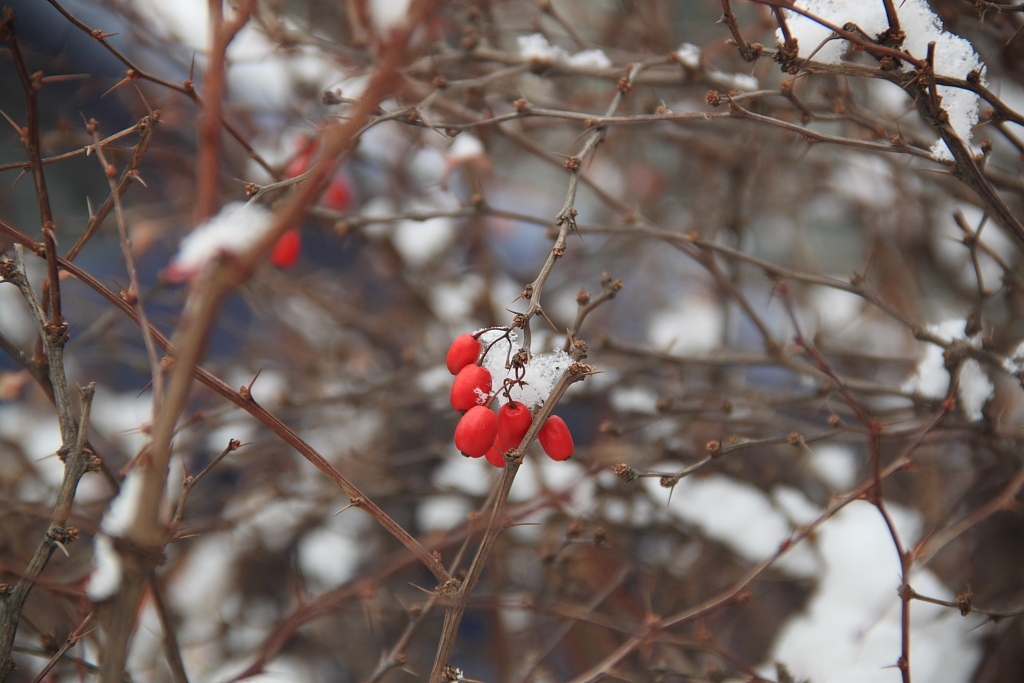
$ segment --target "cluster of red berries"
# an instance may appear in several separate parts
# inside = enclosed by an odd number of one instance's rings
[[[285,269],[293,267],[298,261],[301,250],[301,236],[298,228],[292,228],[284,233],[274,245],[270,258],[271,262],[279,268]],[[353,197],[351,188],[343,172],[339,171],[332,178],[319,200],[320,205],[335,211],[345,211],[351,206]],[[317,137],[303,136],[298,140],[298,151],[287,165],[284,171],[285,178],[293,178],[307,171],[320,144]]]
[[[485,456],[489,463],[502,469],[505,465],[504,452],[519,447],[532,422],[533,417],[528,407],[520,402],[509,400],[495,414],[489,406],[492,399],[492,379],[490,371],[478,364],[481,358],[482,345],[479,338],[466,333],[455,338],[447,354],[446,363],[448,370],[455,376],[450,395],[451,405],[455,410],[464,412],[456,428],[454,436],[455,445],[463,454],[474,458]],[[555,461],[564,461],[573,455],[574,444],[566,423],[559,416],[551,415],[539,431],[538,438],[545,453]]]

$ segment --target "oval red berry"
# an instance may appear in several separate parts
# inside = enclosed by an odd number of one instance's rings
[[[451,405],[455,410],[464,411],[487,402],[491,389],[492,383],[490,371],[477,365],[467,365],[459,371],[453,383],[450,395]]]
[[[307,149],[299,152],[287,165],[284,171],[285,178],[293,178],[305,172],[308,168],[313,153],[312,149]]]
[[[504,452],[505,448],[501,442],[500,437],[495,439],[492,445],[485,455],[487,461],[492,465],[498,468],[504,468],[505,466]]]
[[[494,412],[484,406],[479,405],[472,408],[462,416],[456,428],[454,438],[456,447],[463,453],[471,457],[479,457],[485,454],[493,445],[497,431],[497,418]]]
[[[514,401],[509,401],[501,407],[498,413],[498,435],[502,442],[516,448],[520,446],[522,440],[532,423],[532,416],[529,410],[524,404]]]
[[[335,176],[328,185],[321,197],[320,202],[324,207],[337,211],[344,211],[349,208],[352,198],[352,194],[350,189],[343,177]]]
[[[276,266],[280,268],[290,268],[296,264],[301,250],[301,238],[298,229],[290,229],[283,234],[276,242],[271,253],[271,262]]]
[[[545,453],[552,459],[558,461],[564,461],[571,457],[574,451],[574,443],[570,432],[563,419],[553,414],[547,420],[539,432],[538,438]]]
[[[464,333],[455,338],[450,347],[447,354],[446,363],[449,372],[454,375],[468,365],[475,363],[480,356],[481,348],[481,342],[468,333]]]

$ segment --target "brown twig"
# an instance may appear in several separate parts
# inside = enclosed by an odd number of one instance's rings
[[[6,7],[0,25],[0,36],[7,42],[24,89],[27,121],[23,139],[29,159],[38,201],[48,276],[44,290],[50,319],[46,320],[31,288],[19,252],[16,262],[7,261],[0,276],[17,284],[36,323],[40,343],[45,350],[46,364],[62,438],[62,452],[65,462],[64,477],[46,536],[37,548],[31,561],[6,602],[3,618],[0,622],[0,679],[6,677],[12,667],[11,652],[22,609],[34,582],[48,562],[58,543],[71,542],[78,535],[65,528],[79,480],[90,466],[83,450],[88,409],[92,396],[92,388],[83,397],[83,415],[80,424],[75,420],[64,370],[63,352],[67,337],[67,325],[62,315],[54,223],[40,153],[37,91],[41,86],[41,74],[29,75],[15,34],[13,10]]]
[[[154,572],[150,577],[150,594],[152,598],[154,607],[163,630],[163,642],[167,657],[167,661],[174,683],[188,683],[189,680],[185,669],[179,645],[175,621],[164,596],[164,590],[159,577]]]
[[[82,390],[81,418],[77,424],[73,423],[66,433],[62,430],[61,454],[64,461],[64,474],[46,533],[14,588],[4,600],[4,611],[0,623],[0,680],[6,677],[13,667],[12,650],[23,607],[37,579],[45,568],[57,547],[69,544],[78,538],[78,530],[67,525],[78,484],[81,478],[91,467],[91,455],[84,451],[85,438],[95,385],[90,385]],[[62,359],[58,349],[63,346],[63,340],[47,333],[40,308],[28,283],[19,252],[16,263],[3,263],[0,277],[18,285],[35,316],[38,329],[48,351],[50,380],[56,395],[64,397],[58,400],[58,412],[69,403]]]
[[[63,153],[41,158],[41,162],[44,166],[80,157],[88,156],[91,152],[91,145],[87,144],[77,149]],[[121,140],[139,131],[146,120],[146,118],[126,129],[102,139],[100,143],[106,147],[111,147],[113,143]],[[10,170],[20,170],[28,173],[31,169],[31,161],[20,161],[0,164],[0,172]]]
[[[234,15],[230,21],[225,21],[223,0],[209,0],[208,4],[210,19],[207,56],[208,61],[202,85],[204,106],[201,113],[198,136],[199,140],[196,171],[196,188],[197,198],[194,217],[197,224],[203,223],[216,213],[220,198],[220,173],[222,114],[222,102],[226,80],[226,52],[230,43],[247,22],[254,6],[254,0],[245,0],[234,7]]]
[[[61,309],[60,289],[56,259],[56,245],[55,226],[41,158],[38,101],[38,92],[42,85],[42,73],[29,74],[15,34],[14,13],[11,8],[5,6],[0,24],[0,36],[8,45],[23,88],[26,101],[26,124],[23,140],[29,160],[37,197],[43,238],[47,255],[46,309],[50,318],[49,323],[56,328],[65,325]]]
[[[90,218],[82,233],[65,255],[66,260],[73,261],[127,191],[131,184],[139,179],[138,168],[149,146],[155,127],[159,120],[160,112],[156,111],[142,118],[131,130],[139,132],[139,137],[130,159],[115,185],[110,177],[111,192],[103,203]],[[100,153],[116,136],[111,136],[102,140],[93,132],[93,144],[86,148],[86,153],[93,151]],[[111,167],[105,162],[100,162],[105,170]]]
[[[739,28],[737,18],[732,9],[730,0],[721,0],[723,12],[722,21],[730,31],[743,59],[749,62],[755,61],[760,55],[760,50],[748,43],[743,36]]]
[[[80,623],[73,632],[69,634],[65,641],[57,651],[36,675],[31,683],[42,683],[52,669],[86,634],[86,630],[95,616],[95,611],[90,611]]]
[[[153,127],[158,119],[158,115],[147,116],[148,122],[140,125],[140,140],[130,162],[122,174],[120,182],[115,183],[114,177],[116,170],[108,161],[97,131],[98,125],[95,121],[89,121],[88,127],[94,140],[93,149],[110,187],[110,195],[104,205],[113,204],[120,241],[121,252],[129,278],[129,290],[121,295],[126,301],[135,305],[138,313],[139,325],[147,355],[153,387],[152,420],[156,420],[160,412],[164,389],[163,374],[161,370],[155,343],[151,334],[149,322],[140,294],[141,290],[132,251],[132,247],[121,201],[121,197],[127,188],[131,178],[137,174],[137,166],[148,145]],[[84,244],[88,237],[90,226],[98,226],[99,222],[91,221],[77,244]],[[72,260],[73,256],[69,253],[67,260]]]

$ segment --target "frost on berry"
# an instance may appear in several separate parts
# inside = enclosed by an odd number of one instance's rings
[[[502,405],[498,413],[498,437],[502,442],[518,448],[532,423],[532,416],[528,408],[521,403],[514,400]]]
[[[475,365],[467,365],[457,374],[452,386],[450,395],[451,405],[455,410],[464,411],[487,402],[492,386],[492,380],[491,373],[485,368]]]
[[[497,417],[493,411],[483,405],[479,405],[471,408],[460,420],[456,428],[454,439],[456,447],[463,453],[471,457],[479,457],[483,455],[493,446],[497,432]]]
[[[551,415],[540,430],[538,438],[545,453],[554,460],[559,461],[566,460],[571,457],[574,451],[574,445],[572,437],[566,424],[563,419],[555,415]]]
[[[455,338],[452,343],[447,354],[446,361],[447,368],[451,374],[455,375],[466,366],[475,363],[480,356],[482,344],[470,334],[464,333]]]
[[[572,360],[566,352],[556,350],[551,352],[533,355],[526,364],[522,383],[518,383],[510,389],[510,399],[522,403],[530,409],[540,406],[548,397],[564,371],[572,365]],[[485,355],[481,362],[490,371],[497,387],[507,378],[515,379],[514,371],[505,367],[508,360],[520,349],[521,343],[520,333],[516,330],[507,333],[503,330],[490,330],[481,334],[479,338],[483,345]],[[498,402],[505,403],[504,391],[498,395]]]

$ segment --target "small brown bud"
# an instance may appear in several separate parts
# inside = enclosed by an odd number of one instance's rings
[[[594,367],[586,364],[577,362],[570,365],[569,370],[570,375],[577,376],[586,376],[594,373]]]
[[[614,423],[609,420],[605,420],[600,423],[599,430],[602,434],[616,437],[621,435],[621,429]]]
[[[327,106],[342,104],[345,101],[343,97],[343,91],[339,88],[332,90],[325,90],[321,95],[321,103]]]
[[[639,476],[638,472],[632,467],[624,463],[620,463],[613,467],[613,471],[618,478],[625,482],[631,482],[637,479]]]
[[[472,50],[479,45],[480,39],[480,34],[475,28],[468,28],[460,41],[460,47],[464,50]]]
[[[968,585],[965,591],[956,595],[956,604],[962,616],[966,616],[971,613],[973,604],[973,593],[969,585]]]

